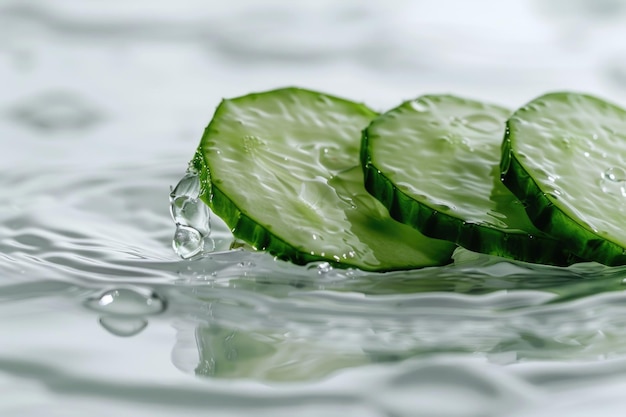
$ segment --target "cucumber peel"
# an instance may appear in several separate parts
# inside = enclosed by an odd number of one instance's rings
[[[591,95],[565,92],[545,94],[515,112],[508,121],[502,156],[501,169],[503,182],[525,203],[530,218],[537,227],[558,238],[574,253],[584,259],[595,261],[611,266],[626,264],[626,110]]]
[[[386,206],[393,218],[415,228],[430,237],[449,240],[470,250],[529,262],[559,265],[568,265],[578,260],[555,239],[538,230],[530,221],[522,203],[500,181],[500,152],[505,123],[511,112],[502,107],[448,95],[427,95],[408,101],[376,118],[363,132],[361,156],[367,190]]]
[[[201,180],[201,198],[231,229],[234,236],[248,243],[255,249],[267,251],[279,258],[301,264],[313,261],[327,261],[334,265],[373,271],[389,271],[447,264],[456,245],[447,242],[428,238],[411,228],[393,220],[383,206],[365,190],[359,159],[360,131],[376,116],[375,112],[361,104],[312,91],[296,88],[285,88],[222,101],[205,131],[192,163]]]

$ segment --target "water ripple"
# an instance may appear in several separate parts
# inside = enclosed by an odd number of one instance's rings
[[[26,126],[44,133],[58,133],[64,131],[81,131],[92,127],[100,121],[102,117],[101,112],[95,109],[93,105],[89,104],[79,97],[69,92],[61,91],[52,91],[29,99],[17,105],[9,112],[9,116],[15,121]]]
[[[513,416],[623,414],[626,374],[625,269],[583,264],[560,268],[517,263],[459,250],[451,266],[378,274],[332,268],[324,263],[298,267],[246,249],[217,221],[210,232],[216,250],[194,260],[182,261],[170,250],[174,229],[168,211],[168,187],[178,180],[218,99],[285,83],[303,84],[366,101],[380,109],[424,89],[449,90],[515,105],[544,90],[571,87],[593,89],[619,101],[613,88],[623,86],[623,5],[617,0],[541,3],[539,19],[527,2],[455,2],[453,8],[433,2],[400,2],[392,7],[363,1],[262,2],[240,1],[207,5],[197,0],[92,3],[69,0],[49,1],[11,0],[0,6],[0,78],[7,81],[0,100],[0,190],[0,361],[1,415],[57,415],[68,409],[85,410],[90,416],[131,415],[169,416],[197,414],[275,416]]]
[[[325,379],[339,370],[424,358],[436,354],[471,354],[499,364],[556,358],[581,360],[626,355],[622,302],[625,268],[609,268],[594,264],[580,264],[565,268],[518,263],[458,249],[450,266],[380,274],[324,267],[321,263],[303,267],[276,260],[267,254],[227,249],[232,241],[225,225],[216,222],[211,232],[219,250],[194,261],[179,261],[169,247],[173,227],[169,218],[167,191],[162,185],[175,175],[169,170],[156,174],[153,166],[138,165],[79,177],[70,169],[49,169],[49,183],[15,172],[3,181],[20,183],[20,208],[0,211],[0,251],[5,260],[0,271],[13,277],[24,277],[28,282],[61,284],[33,284],[42,297],[62,294],[68,288],[75,288],[78,305],[137,285],[160,296],[169,307],[166,318],[176,317],[179,341],[173,349],[174,363],[187,372],[211,378],[251,378],[276,381]],[[149,322],[164,320],[144,312],[129,317],[110,311],[97,311],[99,324],[113,335],[127,337],[145,334]],[[6,298],[20,300],[26,285],[16,292],[7,287]]]

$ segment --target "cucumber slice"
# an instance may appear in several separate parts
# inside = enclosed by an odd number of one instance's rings
[[[514,113],[508,121],[501,166],[503,182],[527,205],[527,212],[537,227],[552,235],[559,237],[572,251],[582,258],[599,262],[608,265],[621,265],[626,263],[626,111],[619,107],[592,96],[574,93],[560,92],[545,95],[534,100]]]
[[[447,95],[428,95],[405,103],[373,120],[364,132],[361,156],[365,174],[365,187],[390,210],[392,217],[419,230],[426,235],[454,242],[470,250],[530,262],[558,265],[570,264],[576,260],[570,253],[563,250],[559,242],[536,229],[530,221],[520,201],[501,183],[499,170],[500,152],[505,123],[511,111],[501,107]]]
[[[361,104],[303,89],[287,88],[222,101],[204,134],[192,164],[199,173],[202,186],[201,197],[229,226],[236,237],[247,242],[256,249],[265,250],[279,258],[302,264],[312,261],[325,261],[342,266],[350,266],[372,271],[407,269],[448,263],[455,246],[447,242],[427,238],[411,228],[394,221],[380,203],[368,194],[364,187],[359,160],[360,131],[377,114]]]

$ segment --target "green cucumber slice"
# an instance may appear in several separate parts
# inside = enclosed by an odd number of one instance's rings
[[[569,252],[562,250],[561,243],[536,229],[530,221],[521,203],[500,181],[500,151],[505,123],[511,111],[501,107],[450,95],[427,95],[407,102],[374,119],[364,132],[361,155],[367,189],[388,208],[393,218],[412,226],[429,236],[454,242],[470,250],[530,262],[560,265],[572,264],[576,260]]]
[[[229,226],[236,237],[247,242],[256,249],[265,250],[279,258],[302,264],[312,261],[325,261],[342,266],[350,266],[372,271],[386,271],[440,265],[449,262],[455,246],[447,242],[427,238],[411,228],[394,221],[380,203],[368,194],[364,187],[359,160],[360,132],[377,114],[363,105],[320,93],[296,88],[286,88],[222,101],[205,131],[192,164],[199,173],[202,186],[201,197]]]
[[[548,233],[558,237],[575,253],[582,258],[599,262],[608,265],[621,265],[626,263],[626,111],[615,105],[589,95],[566,92],[558,92],[541,96],[515,112],[507,122],[507,130],[503,146],[503,156],[501,167],[503,181],[527,206],[527,212],[536,226]]]

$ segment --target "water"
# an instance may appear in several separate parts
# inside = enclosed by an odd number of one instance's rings
[[[626,173],[623,168],[619,167],[610,168],[603,172],[601,182],[601,187],[603,192],[610,194],[615,194],[619,196],[626,197]]]
[[[195,0],[107,2],[8,0],[0,5],[0,327],[0,414],[8,416],[128,415],[313,416],[325,415],[392,416],[622,416],[626,407],[626,295],[623,291],[626,269],[587,264],[558,268],[516,264],[459,250],[452,266],[381,275],[335,269],[324,263],[296,267],[247,250],[229,237],[226,227],[194,203],[193,190],[179,190],[168,213],[168,194],[182,176],[219,99],[286,85],[298,85],[352,98],[382,111],[423,93],[450,92],[515,107],[548,90],[583,90],[625,105],[623,45],[626,9],[624,1],[398,2],[334,2],[232,1],[222,5]],[[182,243],[191,260],[182,260],[172,249],[174,230],[171,214],[192,231]],[[193,241],[204,246],[195,255]]]
[[[199,199],[200,191],[200,182],[197,173],[189,170],[172,190],[170,194],[170,214],[176,226],[172,245],[175,252],[183,259],[190,259],[204,252],[205,250],[210,251],[215,249],[213,240],[210,237],[210,211],[206,205]],[[205,241],[209,241],[209,245],[205,245]]]

